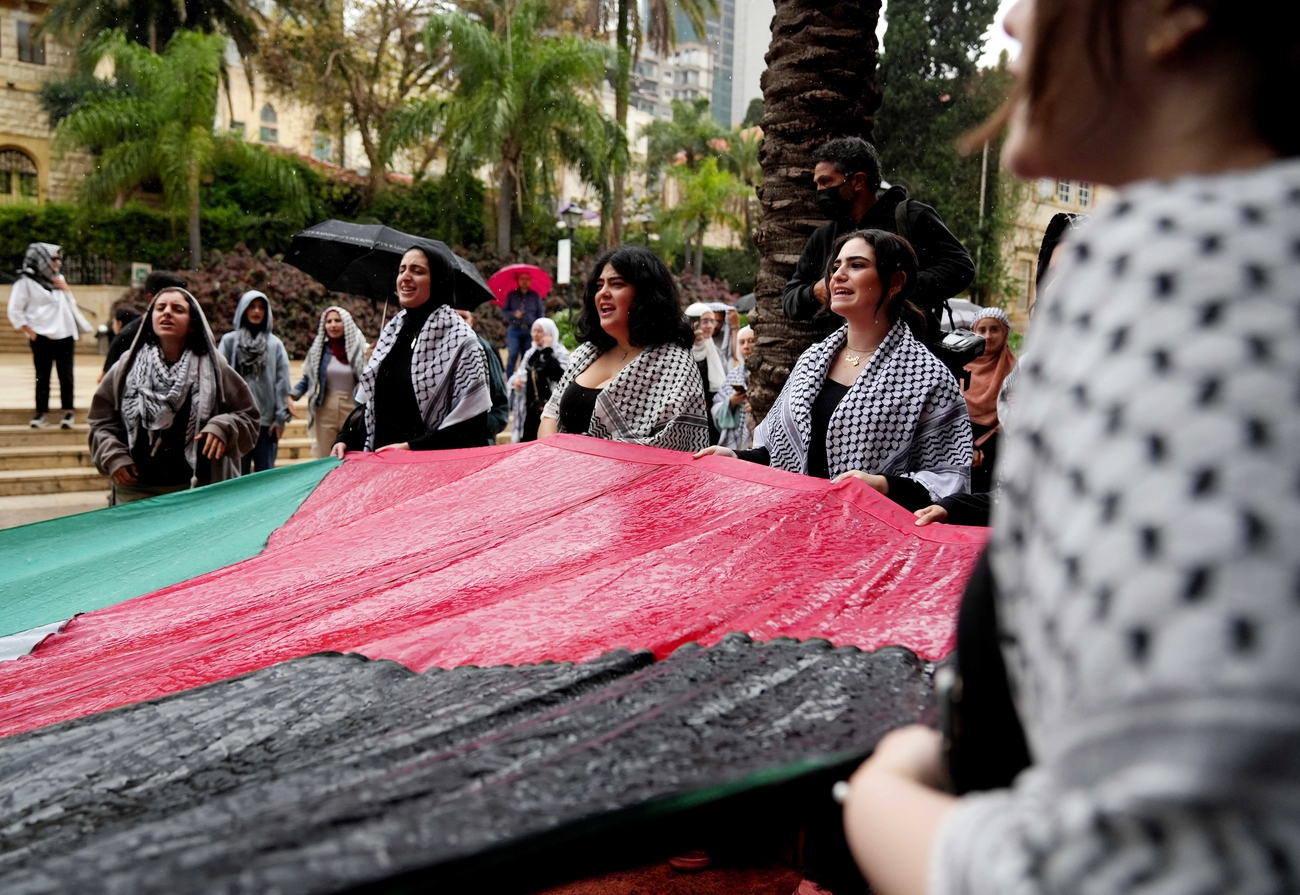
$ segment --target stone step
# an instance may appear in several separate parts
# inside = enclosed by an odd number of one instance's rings
[[[110,487],[110,479],[99,474],[94,468],[77,467],[61,469],[34,469],[0,470],[0,496],[24,495],[106,490]]]
[[[28,425],[34,414],[34,410],[30,408],[7,408],[0,408],[0,426],[7,426]],[[87,408],[79,408],[74,411],[74,418],[77,423],[85,423],[88,412]],[[63,411],[56,408],[51,410],[46,418],[56,423],[62,418]],[[57,380],[54,388],[55,396],[57,399]]]
[[[34,429],[25,424],[17,425],[0,425],[0,448],[7,447],[66,445],[76,445],[84,447],[88,445],[89,427],[83,423],[66,430],[57,426],[41,429]]]
[[[56,424],[47,428],[32,428],[25,422],[18,424],[0,424],[0,447],[12,447],[46,445],[64,445],[75,444],[84,446],[88,444],[89,428],[83,421],[69,429],[64,429],[57,425],[57,419]],[[307,428],[304,421],[292,420],[287,428],[283,438],[288,441],[309,440]]]
[[[89,448],[84,443],[80,445],[47,445],[12,447],[0,447],[0,471],[7,470],[51,469],[94,467]]]

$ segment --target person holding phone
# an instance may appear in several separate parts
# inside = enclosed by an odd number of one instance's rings
[[[720,432],[718,445],[735,450],[747,450],[753,445],[748,420],[750,407],[747,396],[747,374],[746,361],[752,353],[754,342],[754,332],[748,325],[734,333],[732,364],[727,374],[725,383],[715,396],[711,408],[712,417]]]

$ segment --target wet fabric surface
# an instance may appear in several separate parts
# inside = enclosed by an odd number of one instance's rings
[[[733,634],[714,647],[685,646],[658,662],[649,652],[614,651],[584,663],[413,672],[395,663],[329,653],[296,659],[231,680],[0,740],[0,889],[10,895],[62,892],[335,892],[395,879],[419,888],[455,883],[467,860],[480,859],[470,887],[442,891],[497,891],[492,874],[522,848],[549,842],[555,847],[600,828],[618,828],[634,839],[643,824],[747,792],[803,779],[819,769],[862,757],[891,727],[919,719],[929,708],[929,682],[922,662],[907,650],[834,649],[826,641],[757,643]],[[829,785],[819,781],[819,791],[829,807]]]
[[[693,461],[686,454],[575,436],[559,436],[542,442],[458,451],[357,456],[334,471],[257,557],[76,619],[26,657],[0,667],[0,733],[10,734],[199,686],[328,649],[394,660],[416,671],[437,667],[591,660],[615,648],[645,649],[661,659],[685,642],[714,643],[733,630],[764,640],[788,635],[869,649],[902,644],[926,659],[941,659],[954,645],[956,605],[988,532],[951,526],[915,527],[913,516],[856,480],[835,484],[717,457]]]
[[[271,533],[281,527],[338,461],[329,458],[143,501],[0,531],[0,636],[25,631],[136,597],[251,557],[263,549]]]

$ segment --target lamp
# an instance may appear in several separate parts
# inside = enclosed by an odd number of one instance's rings
[[[572,231],[578,226],[583,217],[583,212],[581,208],[574,203],[569,203],[560,210],[560,217],[567,228]]]

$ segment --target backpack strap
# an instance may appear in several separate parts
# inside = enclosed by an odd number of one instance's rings
[[[896,234],[910,242],[908,215],[910,199],[904,198],[896,205],[895,214]]]

